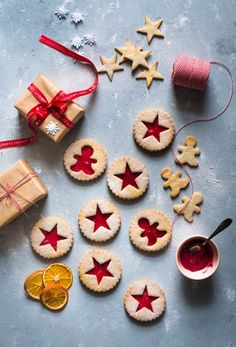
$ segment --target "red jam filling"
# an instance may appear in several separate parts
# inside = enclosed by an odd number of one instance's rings
[[[143,293],[140,295],[132,295],[133,298],[137,301],[138,301],[138,306],[136,310],[136,312],[142,309],[143,308],[145,308],[153,312],[152,303],[154,301],[160,297],[150,296],[148,293],[147,286],[145,286]]]
[[[101,264],[94,258],[93,257],[93,262],[94,266],[92,269],[85,273],[88,275],[92,275],[96,276],[98,285],[100,284],[104,276],[109,277],[114,277],[107,269],[111,261],[112,260],[109,260]]]
[[[109,230],[111,230],[110,229],[107,223],[107,219],[114,213],[102,213],[98,205],[97,204],[96,214],[92,216],[86,217],[87,219],[91,220],[94,224],[94,228],[93,232],[95,232],[101,227],[103,227]]]
[[[122,174],[116,174],[115,176],[122,180],[122,186],[121,191],[129,185],[133,186],[134,188],[139,189],[138,184],[137,186],[136,179],[143,173],[141,172],[132,172],[130,168],[128,163],[126,163],[126,165],[125,172]]]
[[[51,231],[47,231],[43,229],[40,228],[40,230],[44,236],[44,240],[40,243],[40,247],[41,246],[45,245],[50,244],[52,248],[56,251],[57,251],[57,242],[68,238],[58,235],[57,228],[57,224],[56,224]]]
[[[85,174],[90,175],[94,174],[94,170],[92,168],[92,164],[96,163],[97,161],[96,159],[92,159],[91,156],[93,155],[94,151],[92,147],[87,145],[86,145],[82,147],[81,151],[81,155],[74,155],[74,159],[78,160],[77,161],[75,164],[70,167],[71,170],[76,172],[83,171]]]
[[[160,134],[164,131],[170,129],[163,126],[162,127],[159,123],[158,115],[157,115],[153,122],[149,122],[143,121],[141,122],[146,126],[147,130],[143,138],[149,137],[150,136],[154,136],[157,141],[160,142]]]
[[[144,230],[141,234],[140,236],[143,237],[147,237],[148,241],[148,246],[150,246],[154,245],[157,241],[157,239],[163,237],[166,233],[166,231],[161,231],[157,229],[157,228],[159,224],[157,223],[150,225],[149,220],[145,218],[141,218],[138,222],[139,227],[143,229]]]
[[[201,247],[201,244],[204,242],[202,239],[196,239],[190,241],[183,245],[183,246],[180,251],[180,262],[184,268],[188,270],[193,272],[201,270],[213,266],[213,262],[214,254],[213,250],[209,243]],[[192,247],[198,245],[200,246],[200,247],[199,251],[192,251],[191,248]]]

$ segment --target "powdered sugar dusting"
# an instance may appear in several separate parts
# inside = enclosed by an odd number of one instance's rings
[[[184,26],[190,21],[188,17],[184,14],[180,14],[178,17],[177,21],[175,22],[173,26],[174,26],[175,29],[183,29]]]
[[[228,287],[230,288],[227,288],[226,293],[227,300],[232,303],[233,302],[235,301],[236,297],[236,293],[235,289],[232,288],[232,287]]]

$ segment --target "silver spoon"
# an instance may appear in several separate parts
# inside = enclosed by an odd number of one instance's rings
[[[189,250],[194,253],[197,252],[199,252],[202,248],[203,247],[214,237],[221,232],[231,225],[232,221],[232,219],[230,218],[228,218],[226,219],[220,223],[220,224],[215,230],[203,243],[192,246]]]

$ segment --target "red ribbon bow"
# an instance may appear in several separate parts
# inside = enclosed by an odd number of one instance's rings
[[[49,102],[38,88],[32,83],[28,88],[30,91],[39,102],[27,115],[27,122],[28,126],[34,135],[30,137],[4,141],[0,141],[0,149],[4,149],[6,148],[24,146],[37,140],[36,131],[34,124],[37,128],[43,122],[50,113],[52,113],[54,117],[66,126],[66,127],[71,128],[73,124],[65,115],[68,103],[81,96],[87,95],[95,91],[97,87],[98,83],[98,73],[96,68],[93,62],[87,58],[69,49],[55,41],[43,35],[42,35],[39,40],[42,43],[58,51],[63,54],[83,63],[89,64],[92,68],[95,74],[95,78],[93,84],[88,88],[84,90],[74,92],[67,94],[61,91]]]
[[[47,117],[51,113],[58,120],[66,126],[66,127],[71,128],[73,127],[73,123],[65,115],[67,108],[67,103],[61,100],[65,96],[65,92],[59,91],[53,99],[49,103],[46,98],[38,88],[32,83],[28,88],[28,89],[32,94],[40,103],[30,110],[27,116],[27,121],[34,124],[37,127],[39,127]]]

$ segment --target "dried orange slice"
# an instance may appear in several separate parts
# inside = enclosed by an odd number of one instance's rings
[[[24,283],[24,288],[27,294],[32,298],[36,300],[40,300],[40,296],[43,288],[44,288],[43,279],[43,270],[39,270],[35,271],[27,277]]]
[[[68,293],[67,289],[60,285],[51,285],[53,286],[46,287],[42,290],[41,297],[41,301],[43,305],[50,309],[55,311],[61,309],[67,304],[68,300]]]
[[[45,286],[45,287],[53,285],[60,285],[66,288],[67,289],[69,289],[72,284],[73,280],[73,275],[69,267],[61,263],[54,263],[46,267],[43,273],[43,282]]]

